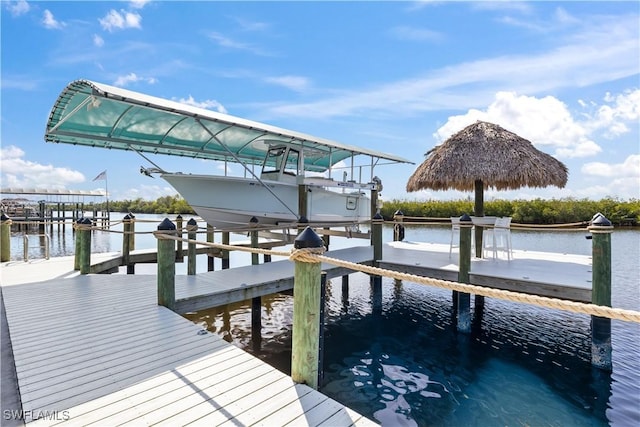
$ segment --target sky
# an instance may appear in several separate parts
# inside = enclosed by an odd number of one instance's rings
[[[566,188],[525,188],[508,191],[486,190],[484,199],[587,198],[640,199],[640,1],[534,1],[530,2],[392,1],[277,1],[136,1],[0,1],[1,26],[0,165],[2,187],[90,190],[108,189],[110,200],[152,199],[177,193],[163,179],[145,177],[138,170],[151,164],[134,153],[43,142],[46,121],[56,99],[67,84],[77,79],[91,80],[357,146],[393,153],[416,163],[384,166],[374,171],[383,181],[382,200],[454,200],[474,197],[470,192],[424,190],[407,194],[406,182],[429,150],[477,119],[495,123],[531,141],[535,147],[565,163],[570,173]],[[207,161],[160,156],[151,159],[167,171],[219,174],[219,166]],[[104,170],[108,179],[93,181]]]

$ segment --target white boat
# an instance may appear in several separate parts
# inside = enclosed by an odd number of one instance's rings
[[[148,176],[157,173],[173,187],[207,223],[217,228],[229,230],[247,228],[251,225],[278,225],[306,221],[317,224],[359,223],[371,219],[371,201],[366,192],[375,190],[377,195],[382,189],[381,181],[374,175],[374,167],[384,164],[413,163],[398,156],[348,145],[216,112],[86,80],[77,80],[66,86],[54,104],[46,128],[45,141],[135,151],[155,166],[140,170]],[[224,175],[207,175],[165,171],[142,153],[165,154],[224,162]],[[244,167],[243,177],[226,175],[228,162],[238,163]],[[338,172],[339,180],[333,177]]]

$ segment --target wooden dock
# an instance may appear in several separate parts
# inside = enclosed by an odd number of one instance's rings
[[[67,256],[67,272],[58,266],[46,271],[59,278],[38,282],[20,284],[19,274],[22,266],[15,264],[2,267],[3,296],[12,344],[21,401],[26,421],[43,417],[30,425],[52,425],[67,420],[73,425],[159,424],[182,425],[193,422],[197,425],[216,425],[226,423],[268,425],[375,425],[371,421],[305,385],[295,384],[288,376],[166,308],[156,305],[156,275],[79,275],[72,273],[73,259]],[[216,283],[197,283],[200,276],[178,276],[178,295],[189,295],[192,290],[201,290]],[[45,272],[47,262],[43,261],[37,268]]]
[[[67,420],[73,425],[116,425],[185,424],[208,425],[230,423],[248,425],[369,425],[373,422],[305,385],[297,385],[288,376],[169,310],[156,304],[156,275],[80,275],[73,271],[73,256],[59,259],[3,263],[1,281],[22,406],[27,420],[42,417],[32,425],[51,425]],[[591,257],[583,256],[514,251],[514,260],[472,259],[471,283],[590,302]],[[293,262],[283,260],[263,264],[176,277],[176,310],[183,313],[287,290],[293,287]],[[414,242],[394,242],[384,245],[380,267],[455,281],[457,276],[457,253],[449,254],[449,246]],[[331,251],[325,255],[358,263],[372,264],[373,250],[369,245]],[[348,274],[350,270],[323,264],[329,278]],[[108,259],[114,254],[93,254],[92,262]]]

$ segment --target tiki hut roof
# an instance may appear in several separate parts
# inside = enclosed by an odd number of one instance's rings
[[[476,181],[482,181],[484,188],[494,187],[499,190],[526,187],[544,187],[552,185],[561,188],[566,185],[568,173],[567,167],[553,157],[536,149],[531,142],[495,124],[482,121],[478,121],[450,137],[445,142],[429,151],[424,162],[419,165],[407,183],[406,190],[410,192],[426,189],[442,190],[453,189],[464,191],[473,191]]]

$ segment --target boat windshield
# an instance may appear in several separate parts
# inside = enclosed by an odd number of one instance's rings
[[[269,150],[263,164],[262,173],[263,177],[266,174],[271,175],[283,173],[292,176],[296,176],[298,172],[299,151],[288,147],[281,146],[277,147],[274,147]]]

